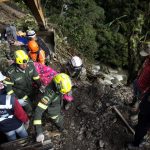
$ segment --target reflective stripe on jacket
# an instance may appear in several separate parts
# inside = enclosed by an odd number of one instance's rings
[[[10,86],[12,87],[8,90],[11,91],[9,90],[14,90],[14,92],[18,98],[24,98],[22,97],[27,96],[31,94],[32,94],[33,88],[33,82],[35,82],[39,87],[40,85],[40,79],[38,74],[33,64],[33,62],[29,62],[27,68],[25,70],[21,70],[18,66],[19,65],[15,64],[12,65],[8,68],[6,76],[8,76],[10,78],[10,82],[13,84],[9,85]]]
[[[6,95],[4,92],[4,94],[0,93],[0,131],[3,132],[8,132],[12,130],[14,130],[21,126],[22,122],[15,117],[14,114],[14,109],[15,97],[10,95]]]

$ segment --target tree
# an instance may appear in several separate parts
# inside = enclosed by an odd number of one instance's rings
[[[103,9],[96,4],[95,1],[85,0],[84,1],[74,0],[75,1],[67,0],[69,1],[64,1],[58,6],[58,3],[56,2],[57,3],[57,7],[55,6],[55,8],[58,11],[55,11],[56,13],[51,14],[49,18],[50,21],[56,24],[61,28],[64,35],[65,36],[67,37],[69,44],[70,42],[72,46],[75,47],[87,57],[94,58],[94,55],[97,50],[98,46],[98,44],[96,40],[96,30],[94,27],[94,25],[98,22],[103,22],[104,18],[104,13]],[[59,8],[59,11],[58,9],[56,8]]]

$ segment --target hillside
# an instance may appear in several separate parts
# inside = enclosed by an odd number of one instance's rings
[[[44,122],[43,127],[45,131],[49,134],[47,140],[51,139],[50,143],[53,145],[53,150],[116,150],[126,150],[126,146],[128,142],[132,140],[133,135],[117,114],[112,107],[115,106],[119,110],[126,120],[130,123],[129,118],[130,108],[128,105],[132,99],[132,91],[131,87],[126,86],[118,81],[111,84],[107,84],[104,80],[104,76],[101,74],[107,74],[100,71],[95,75],[92,72],[88,67],[93,65],[87,63],[88,61],[86,60],[85,66],[88,72],[86,81],[74,81],[76,85],[73,92],[74,100],[71,107],[67,110],[61,109],[64,116],[65,127],[66,131],[60,134],[57,130],[55,126],[49,121],[47,112],[46,111],[43,120]],[[17,21],[21,20],[19,26],[21,28],[22,19],[26,17],[25,13],[18,11],[10,7],[8,10],[7,5],[0,4],[0,16],[2,16],[0,20],[0,29],[4,28],[5,24],[13,23],[16,19]],[[52,67],[59,71],[60,65],[68,58],[74,54],[74,52],[71,48],[64,44],[68,48],[65,54],[63,48],[59,49],[59,43],[56,43],[56,48],[55,59],[52,60]],[[26,149],[48,149],[43,147],[45,146],[35,144],[35,134],[31,119],[30,123],[29,134],[30,134],[32,143],[28,140],[26,144],[21,147],[25,147],[30,146]],[[16,147],[11,147],[11,149],[18,149],[16,145]],[[148,150],[150,147],[146,147],[145,150]],[[110,75],[110,71],[108,71],[108,76]],[[31,147],[31,145],[36,145],[35,147]],[[60,38],[56,37],[56,41]],[[1,150],[5,150],[5,148],[1,148]],[[57,36],[57,30],[56,33]]]

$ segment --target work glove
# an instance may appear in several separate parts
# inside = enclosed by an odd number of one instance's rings
[[[43,143],[44,139],[44,137],[43,133],[41,133],[36,137],[36,141],[39,142]]]
[[[29,126],[30,121],[28,120],[25,124],[24,122],[24,126],[26,130],[30,127]]]
[[[44,93],[45,92],[45,88],[47,88],[43,85],[41,85],[39,89],[41,93]]]
[[[26,106],[28,104],[27,101],[26,101],[23,99],[18,99],[18,103],[19,102],[21,106]]]

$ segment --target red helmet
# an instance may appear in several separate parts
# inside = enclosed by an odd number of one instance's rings
[[[29,48],[31,52],[37,52],[39,49],[39,47],[36,41],[32,40],[28,42],[28,48]]]

